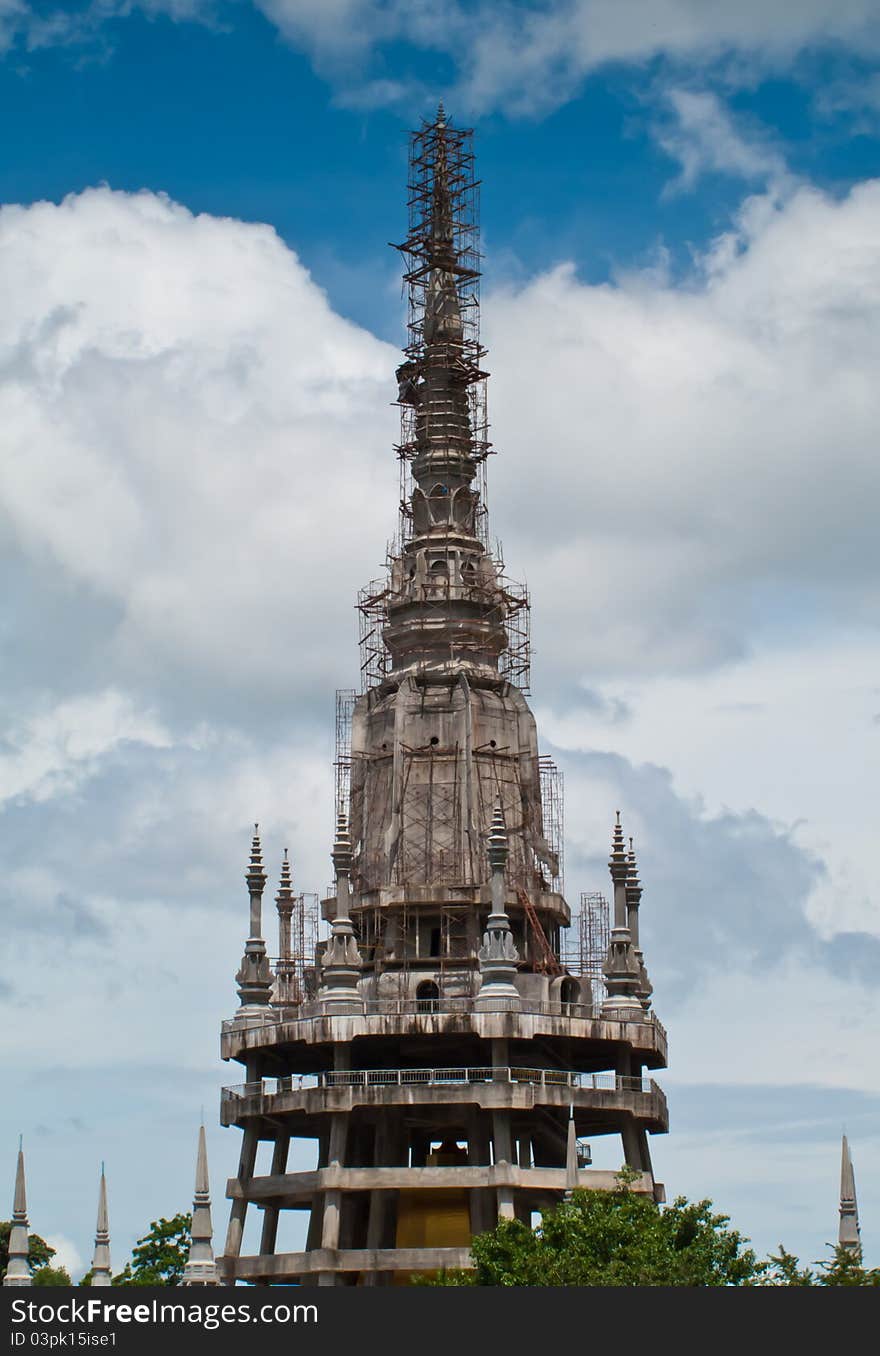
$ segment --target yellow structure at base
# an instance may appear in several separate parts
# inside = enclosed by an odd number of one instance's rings
[[[396,1237],[396,1247],[468,1247],[471,1241],[469,1202],[467,1189],[447,1189],[405,1190],[399,1192]],[[428,1156],[426,1166],[455,1166],[467,1163],[467,1153],[456,1144],[446,1142]],[[394,1284],[407,1284],[415,1273],[406,1272],[395,1274]]]
[[[402,1191],[399,1196],[396,1247],[467,1247],[471,1240],[468,1198],[465,1190]]]

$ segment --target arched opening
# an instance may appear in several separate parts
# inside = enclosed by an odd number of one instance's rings
[[[560,1001],[563,1005],[571,1005],[575,1004],[579,1001],[580,993],[580,987],[577,981],[571,977],[567,977],[562,980],[559,991]]]
[[[416,988],[416,1003],[419,1011],[436,1012],[439,1008],[439,987],[434,981],[423,981]]]

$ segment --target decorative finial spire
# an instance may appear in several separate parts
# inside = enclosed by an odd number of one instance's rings
[[[629,867],[619,809],[615,817],[609,866],[614,892],[614,918],[604,970],[608,995],[602,1007],[602,1014],[611,1017],[643,1018],[644,1010],[639,995],[641,969],[631,929],[634,922],[637,930],[637,901],[629,890]]]
[[[92,1287],[112,1286],[112,1273],[110,1253],[109,1217],[108,1210],[105,1171],[102,1161],[99,1191],[99,1197],[94,1252],[92,1262]]]
[[[501,799],[496,801],[488,839],[488,855],[491,871],[495,873],[504,871],[509,853],[509,843]]]
[[[441,98],[438,103],[438,107],[437,111],[436,120],[437,125],[442,127],[446,125],[446,117],[443,100]]]
[[[278,962],[276,968],[276,982],[273,1001],[276,1005],[283,1007],[300,1002],[302,997],[295,972],[292,950],[292,921],[295,906],[288,849],[285,847],[276,902],[279,938]]]
[[[336,878],[336,907],[329,940],[324,950],[321,962],[321,987],[319,996],[323,1002],[337,1009],[354,1010],[363,1003],[357,986],[361,974],[362,961],[353,924],[350,917],[351,897],[351,876],[353,853],[347,814],[340,812],[337,818],[336,833],[331,854]]]
[[[638,873],[638,867],[632,836],[630,836],[627,860],[626,894],[627,920],[635,960],[638,967],[639,976],[636,994],[646,1012],[650,1009],[653,989],[645,964],[644,956],[640,941],[639,918],[640,904],[643,892]]]
[[[351,872],[353,853],[347,815],[341,811],[337,817],[336,834],[332,851],[332,860],[337,877],[341,875],[348,876]]]
[[[23,1150],[23,1140],[20,1136],[15,1182],[13,1212],[8,1247],[8,1263],[3,1285],[10,1287],[32,1286],[31,1272],[28,1261],[29,1249],[24,1155]]]
[[[181,1284],[188,1286],[211,1286],[220,1284],[212,1244],[212,1228],[210,1190],[207,1155],[205,1129],[202,1124],[199,1131],[195,1185],[191,1230],[191,1245]]]
[[[839,1210],[840,1216],[838,1244],[855,1253],[861,1253],[860,1231],[853,1165],[846,1134],[842,1138],[840,1196]]]
[[[243,1009],[252,1009],[254,1014],[267,1007],[271,999],[272,983],[272,974],[266,954],[265,942],[262,936],[262,896],[267,878],[263,867],[259,825],[255,823],[249,863],[245,878],[248,886],[250,905],[249,932],[241,965],[236,977],[238,992]]]
[[[263,865],[259,829],[259,825],[255,823],[249,863],[245,878],[249,888],[251,899],[261,899],[267,879]],[[260,936],[260,920],[258,912],[256,929],[252,928],[251,936]]]

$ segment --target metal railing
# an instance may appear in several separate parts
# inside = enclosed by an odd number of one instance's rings
[[[245,1100],[256,1096],[273,1098],[287,1093],[339,1087],[430,1086],[508,1083],[555,1087],[598,1092],[629,1092],[662,1096],[661,1090],[654,1080],[645,1076],[625,1076],[608,1073],[586,1073],[549,1068],[539,1069],[510,1066],[463,1066],[446,1068],[404,1069],[381,1069],[330,1071],[270,1078],[224,1088],[221,1093],[225,1100]]]

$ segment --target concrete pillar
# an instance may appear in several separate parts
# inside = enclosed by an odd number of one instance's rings
[[[639,1132],[635,1122],[630,1115],[626,1115],[622,1121],[621,1130],[625,1162],[627,1166],[639,1172],[643,1171],[642,1160],[642,1147],[639,1140]]]
[[[497,1110],[492,1112],[494,1150],[496,1163],[510,1165],[513,1159],[510,1120],[510,1112],[505,1110]],[[497,1192],[498,1219],[510,1219],[514,1218],[513,1188],[509,1186],[499,1186]]]
[[[648,1140],[647,1131],[642,1127],[637,1127],[637,1135],[641,1167],[642,1171],[650,1173],[653,1178],[653,1171]]]
[[[472,1107],[468,1123],[468,1166],[488,1166],[491,1159],[491,1128],[488,1114]],[[472,1188],[469,1193],[470,1230],[473,1235],[485,1232],[494,1226],[497,1213],[495,1195],[490,1189],[480,1188]]]
[[[273,1254],[275,1250],[279,1215],[279,1207],[273,1204],[265,1206],[260,1248],[261,1254]],[[290,1139],[289,1135],[279,1134],[275,1141],[270,1172],[273,1176],[280,1175],[286,1171]]]
[[[224,1251],[224,1257],[238,1257],[240,1253],[248,1202],[243,1196],[233,1199]],[[249,1128],[244,1131],[237,1178],[238,1182],[244,1186],[248,1185],[253,1177],[258,1145],[256,1130]]]
[[[337,1189],[325,1191],[321,1248],[336,1249],[339,1245],[339,1232],[341,1205],[341,1192]],[[344,1164],[347,1132],[347,1115],[340,1113],[332,1117],[328,1154],[329,1166],[340,1166]]]

